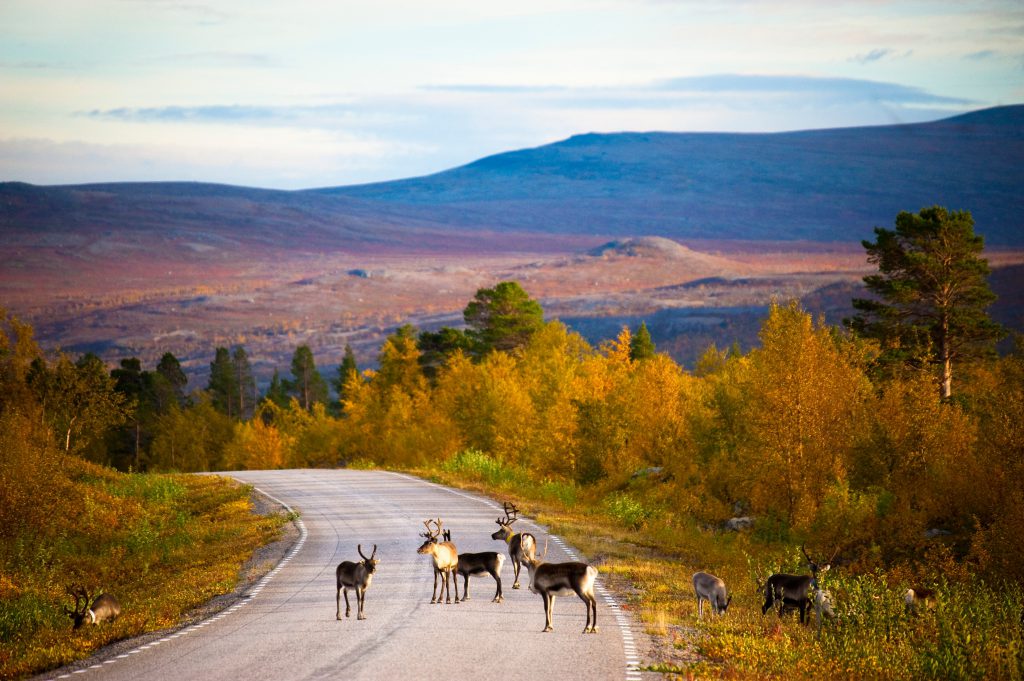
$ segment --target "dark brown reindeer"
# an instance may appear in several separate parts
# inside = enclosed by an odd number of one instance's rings
[[[77,629],[87,622],[95,625],[105,621],[114,621],[119,615],[121,611],[121,606],[117,598],[110,594],[103,593],[92,600],[85,587],[67,588],[67,594],[75,598],[74,611],[64,606],[64,612],[73,622],[73,629]]]
[[[812,588],[819,591],[818,574],[830,570],[830,564],[820,565],[811,559],[802,544],[801,550],[808,562],[808,566],[811,570],[812,575],[795,575],[783,573],[777,573],[770,576],[763,585],[759,584],[759,589],[763,589],[765,601],[762,607],[762,615],[766,614],[768,610],[774,606],[778,608],[780,618],[788,611],[799,610],[799,622],[807,623],[809,610],[812,606],[811,592]]]
[[[361,552],[361,544],[356,547],[362,560],[357,562],[347,561],[341,562],[336,568],[337,604],[336,619],[342,620],[340,605],[343,594],[346,606],[345,617],[350,617],[350,606],[347,594],[349,588],[354,589],[357,600],[357,620],[364,620],[365,593],[371,582],[379,561],[375,559],[377,545],[375,544],[369,559]]]
[[[490,574],[496,582],[496,593],[491,602],[499,603],[503,602],[502,584],[500,574],[505,559],[503,555],[496,552],[489,552],[467,553],[458,553],[458,562],[455,569],[457,575],[461,575],[464,579],[463,602],[470,599],[468,588],[471,576],[477,576],[485,574]],[[442,535],[446,543],[451,541],[451,530],[444,530]]]
[[[431,529],[431,523],[436,522],[429,519],[423,522],[428,531],[420,535],[427,540],[417,549],[419,554],[431,555],[434,569],[434,585],[432,595],[431,604],[441,603],[441,595],[446,597],[445,603],[451,603],[451,593],[450,580],[455,584],[455,604],[459,603],[457,576],[453,576],[453,571],[457,568],[459,557],[455,546],[451,541],[438,542],[438,538],[441,536],[443,523],[438,517],[435,529]],[[438,578],[443,574],[440,596],[437,592]]]
[[[470,576],[477,576],[485,574],[490,574],[496,582],[496,593],[491,602],[499,603],[503,602],[502,584],[500,574],[505,558],[503,554],[495,552],[481,552],[477,553],[459,553],[456,574],[464,577],[464,587],[462,601],[470,600],[469,587]]]
[[[541,557],[523,557],[530,576],[529,591],[541,595],[544,600],[546,623],[544,632],[549,632],[553,630],[552,622],[553,606],[555,596],[568,596],[574,593],[585,603],[587,610],[587,620],[583,633],[597,633],[597,604],[594,589],[598,572],[596,568],[581,562],[547,563],[543,560],[547,552],[546,543],[544,553]]]
[[[504,540],[508,545],[508,551],[512,562],[514,573],[514,582],[511,588],[520,589],[519,577],[522,565],[528,559],[532,560],[535,556],[536,550],[536,538],[530,533],[516,533],[512,531],[511,526],[518,518],[519,511],[513,502],[504,502],[503,506],[505,515],[504,519],[499,518],[495,521],[499,526],[499,530],[491,535],[493,540]]]

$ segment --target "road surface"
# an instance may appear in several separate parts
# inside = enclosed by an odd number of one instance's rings
[[[282,564],[235,606],[197,625],[80,670],[55,672],[81,679],[175,681],[183,679],[238,681],[305,679],[490,679],[496,681],[558,679],[640,679],[629,621],[599,583],[599,634],[584,636],[585,606],[577,597],[556,598],[553,633],[544,633],[543,599],[528,591],[529,575],[524,566],[520,590],[513,590],[512,562],[506,559],[502,572],[504,603],[492,604],[495,584],[489,576],[471,578],[469,603],[430,605],[433,578],[429,557],[416,554],[425,518],[441,517],[460,551],[506,551],[505,543],[489,539],[501,510],[492,501],[395,473],[351,470],[239,471],[230,475],[299,510],[304,533],[297,547]],[[367,555],[376,543],[379,565],[366,598],[366,620],[357,620],[354,594],[349,592],[353,616],[338,622],[335,616],[335,568],[340,561],[358,559],[357,543]],[[550,543],[547,560],[555,562],[576,558],[560,541]],[[524,518],[514,528],[534,532],[542,545],[547,534]]]

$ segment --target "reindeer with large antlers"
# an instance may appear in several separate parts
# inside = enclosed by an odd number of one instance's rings
[[[114,621],[122,610],[118,599],[112,595],[104,593],[92,599],[84,587],[73,588],[69,587],[66,592],[75,599],[74,611],[64,606],[64,612],[73,622],[73,629],[79,629],[87,620],[92,624],[96,625],[103,621]]]
[[[429,519],[423,522],[428,531],[420,535],[427,540],[417,549],[419,554],[431,555],[434,569],[434,584],[432,595],[431,604],[441,603],[441,595],[445,596],[445,603],[451,603],[450,581],[455,583],[455,604],[459,603],[458,585],[457,576],[453,574],[457,567],[459,558],[455,545],[449,541],[438,542],[438,538],[442,536],[443,522],[438,517],[435,529],[431,529],[431,524],[436,522]],[[441,594],[437,595],[438,579],[442,574]]]
[[[508,551],[512,562],[514,573],[514,582],[511,588],[520,589],[519,577],[522,565],[528,559],[533,561],[536,551],[536,540],[533,534],[527,533],[515,533],[510,527],[518,518],[519,511],[515,504],[510,502],[504,502],[503,506],[505,515],[504,519],[499,518],[495,521],[499,526],[499,530],[491,535],[493,540],[504,540],[508,545]]]
[[[375,543],[370,558],[363,555],[360,543],[356,548],[362,560],[358,562],[346,561],[341,562],[336,568],[337,604],[336,619],[342,620],[340,605],[343,595],[346,604],[345,617],[350,617],[350,607],[347,592],[349,588],[354,589],[357,601],[357,620],[364,620],[365,593],[371,582],[379,561],[375,559],[377,547]]]

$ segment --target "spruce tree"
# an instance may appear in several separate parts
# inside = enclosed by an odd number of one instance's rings
[[[630,346],[630,358],[635,361],[639,361],[649,359],[654,357],[656,353],[655,345],[646,326],[646,322],[642,322],[636,333],[632,336]]]
[[[358,375],[358,366],[352,349],[350,345],[346,344],[342,361],[339,365],[337,371],[337,376],[334,382],[335,387],[340,401],[343,401],[345,396],[345,385],[353,374]]]

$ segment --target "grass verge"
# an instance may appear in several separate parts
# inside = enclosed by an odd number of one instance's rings
[[[659,499],[657,479],[630,480],[613,488],[579,487],[552,480],[532,481],[527,471],[510,468],[479,452],[457,455],[440,469],[410,471],[441,483],[484,493],[497,499],[514,501],[520,508],[577,547],[623,597],[624,606],[638,618],[656,645],[646,668],[673,678],[785,679],[1024,679],[1024,591],[1016,583],[988,584],[978,581],[945,553],[932,555],[930,575],[912,574],[905,569],[854,575],[839,568],[826,574],[824,585],[833,595],[837,619],[801,626],[795,617],[780,618],[772,612],[762,616],[757,578],[775,571],[806,572],[798,546],[754,533],[720,532],[673,514],[668,503],[645,506],[639,500]],[[725,580],[734,598],[726,616],[699,621],[690,579],[697,569],[713,572]],[[905,614],[902,593],[923,578],[938,589],[937,604],[914,618]]]
[[[287,519],[283,514],[253,515],[249,487],[215,476],[124,474],[69,457],[60,484],[52,512],[0,546],[0,678],[11,679],[51,669],[85,657],[113,641],[173,626],[188,611],[234,588],[242,566],[256,548],[274,539]],[[118,596],[123,612],[115,622],[73,630],[62,606],[74,604],[65,589],[74,584],[83,585],[95,595],[105,591]]]

